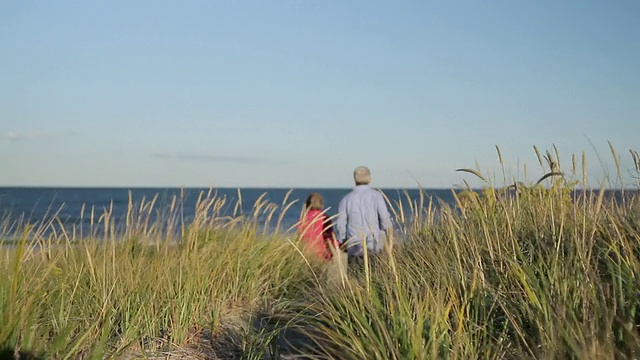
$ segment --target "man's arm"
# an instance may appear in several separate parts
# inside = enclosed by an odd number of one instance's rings
[[[378,218],[379,224],[380,229],[384,231],[386,235],[386,240],[385,245],[389,251],[393,247],[393,243],[392,224],[390,214],[386,202],[381,194],[379,194],[376,206],[378,214]]]
[[[380,193],[377,197],[377,202],[376,206],[378,214],[378,218],[380,229],[388,232],[392,228],[392,224],[390,214],[383,196]]]
[[[347,215],[346,212],[346,202],[344,198],[339,202],[338,215],[336,222],[336,233],[337,239],[341,244],[345,242],[346,238]]]

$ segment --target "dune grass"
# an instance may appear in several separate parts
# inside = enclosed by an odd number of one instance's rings
[[[309,321],[321,329],[323,350],[318,353],[347,359],[480,358],[502,359],[543,358],[635,358],[639,355],[640,295],[640,223],[635,200],[626,207],[590,196],[571,202],[558,192],[540,196],[532,194],[495,203],[483,199],[461,213],[444,207],[440,221],[424,224],[424,229],[390,256],[386,255],[372,269],[371,283],[364,287],[363,280],[353,282],[337,295],[317,294]]]
[[[326,284],[323,266],[305,257],[292,233],[284,231],[265,231],[265,223],[279,227],[278,210],[295,211],[292,203],[273,204],[259,201],[251,214],[222,215],[220,209],[229,205],[212,193],[202,195],[195,218],[183,231],[178,231],[180,218],[175,212],[152,224],[145,221],[153,211],[153,201],[130,205],[125,232],[116,231],[107,211],[95,221],[102,230],[101,237],[81,236],[60,231],[43,239],[41,230],[23,226],[19,242],[0,248],[0,350],[43,358],[132,358],[177,354],[199,358],[279,358],[295,354],[313,358],[368,359],[471,359],[638,358],[640,349],[640,204],[632,191],[624,201],[615,201],[599,191],[574,191],[576,182],[562,178],[557,155],[539,156],[548,171],[536,184],[516,184],[498,189],[490,184],[481,192],[457,192],[457,206],[435,205],[433,199],[420,199],[404,214],[402,199],[391,202],[397,223],[396,238],[404,240],[370,262],[368,269],[351,269],[345,286]],[[178,240],[166,234],[181,233]]]
[[[252,215],[242,219],[224,219],[211,214],[210,209],[220,205],[221,199],[203,198],[199,203],[199,215],[183,235],[183,241],[176,242],[154,237],[153,229],[131,223],[120,239],[108,224],[104,229],[104,237],[79,240],[62,236],[34,241],[32,234],[37,231],[26,227],[20,241],[0,249],[2,280],[0,284],[0,346],[28,352],[47,358],[101,358],[105,355],[119,357],[129,352],[167,348],[181,348],[193,343],[203,329],[213,333],[217,331],[223,317],[243,316],[257,310],[270,300],[300,297],[315,277],[314,266],[296,251],[296,245],[289,237],[263,233],[263,225],[256,222],[257,215],[266,209],[258,205]],[[129,215],[133,218],[137,211],[132,208]],[[109,215],[100,217],[109,224]]]

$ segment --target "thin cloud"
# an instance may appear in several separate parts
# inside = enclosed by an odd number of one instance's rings
[[[253,164],[264,163],[267,159],[256,157],[248,157],[226,156],[203,155],[191,154],[177,154],[159,153],[155,153],[150,156],[159,159],[165,159],[187,161],[209,162],[226,163]]]
[[[71,137],[79,134],[74,131],[70,131],[63,134],[52,134],[39,131],[29,132],[24,132],[22,133],[14,131],[6,131],[0,135],[0,140],[18,142],[23,142],[44,139],[51,139]]]
[[[40,138],[46,137],[45,133],[40,132],[20,133],[13,131],[7,131],[2,135],[2,139],[5,140],[18,142],[21,141],[28,141]]]
[[[14,132],[10,131],[3,134],[3,139],[13,141],[21,141],[24,139],[18,134]]]

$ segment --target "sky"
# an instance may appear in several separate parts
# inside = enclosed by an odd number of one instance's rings
[[[572,155],[586,155],[589,184],[596,186],[609,179],[609,186],[636,184],[630,150],[640,150],[640,1],[382,1],[304,0],[258,1],[0,1],[0,186],[237,187],[352,187],[352,170],[360,164],[371,168],[374,186],[447,188],[469,182],[473,187],[483,185],[471,174],[455,171],[460,168],[478,169],[497,186],[516,181],[533,182],[548,171],[540,166],[533,145],[542,152],[559,150],[561,169],[570,176]],[[610,142],[620,163],[622,181],[617,178]],[[495,146],[501,150],[502,166]]]

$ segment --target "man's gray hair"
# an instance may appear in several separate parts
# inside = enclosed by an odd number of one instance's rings
[[[355,183],[358,185],[365,185],[370,183],[371,181],[371,173],[369,169],[365,166],[359,166],[354,170],[354,174],[353,172]]]

